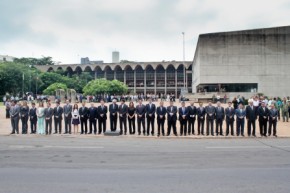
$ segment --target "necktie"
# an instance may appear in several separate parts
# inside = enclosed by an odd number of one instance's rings
[[[172,109],[173,109],[171,106],[171,111],[172,113]]]
[[[185,111],[183,107],[182,109],[183,113],[183,115]]]

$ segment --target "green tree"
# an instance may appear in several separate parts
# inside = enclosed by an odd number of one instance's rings
[[[52,84],[46,88],[43,92],[43,94],[48,95],[55,95],[55,91],[58,89],[60,89],[67,90],[67,86],[65,84],[59,83],[54,83]]]
[[[23,58],[16,58],[15,57],[14,62],[17,63],[28,65],[54,65],[55,63],[52,59],[52,57],[47,56],[49,57],[42,56],[42,58],[30,58],[32,57],[27,58],[21,57]]]
[[[109,81],[110,80],[101,79],[97,79],[89,82],[83,89],[84,95],[90,95],[103,94],[107,93],[108,94],[123,94],[127,93],[128,89],[126,85],[123,83],[117,80]]]

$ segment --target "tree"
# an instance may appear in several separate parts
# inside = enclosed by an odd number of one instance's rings
[[[27,58],[21,57],[23,58],[16,58],[15,57],[14,62],[17,63],[28,65],[54,65],[55,63],[52,59],[52,57],[47,56],[49,57],[42,56],[42,58]]]
[[[89,82],[83,89],[84,95],[88,95],[107,94],[123,94],[127,93],[128,89],[128,87],[123,83],[117,80],[113,80],[111,81],[103,79],[97,79]]]
[[[54,83],[52,84],[43,91],[43,94],[48,95],[55,95],[55,91],[58,89],[60,89],[67,90],[67,86],[65,84],[59,83]]]

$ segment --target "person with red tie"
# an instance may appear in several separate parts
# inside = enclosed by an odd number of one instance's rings
[[[178,111],[179,113],[180,129],[180,136],[183,136],[183,133],[185,137],[187,134],[187,122],[188,114],[188,110],[185,106],[185,102],[183,100],[181,104],[182,105],[179,109]]]

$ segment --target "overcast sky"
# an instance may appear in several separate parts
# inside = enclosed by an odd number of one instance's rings
[[[115,50],[120,51],[120,59],[136,61],[143,61],[182,60],[183,56],[182,47],[182,32],[185,32],[186,60],[192,61],[199,33],[205,33],[269,27],[284,25],[289,25],[290,11],[290,0],[273,0],[269,1],[259,0],[0,0],[0,55],[9,55],[17,57],[33,57],[52,56],[55,61],[60,61],[64,63],[80,63],[80,57],[88,57],[92,60],[103,60],[107,62],[112,62],[111,52]]]

